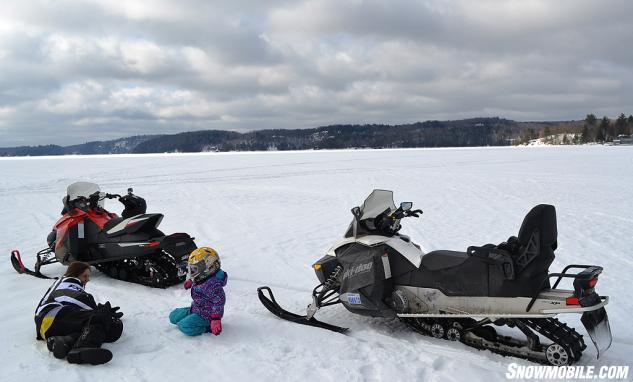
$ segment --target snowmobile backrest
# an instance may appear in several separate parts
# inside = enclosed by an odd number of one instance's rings
[[[525,216],[518,235],[518,242],[521,247],[528,246],[531,240],[538,236],[538,244],[540,248],[545,248],[549,247],[553,250],[555,249],[557,240],[557,227],[555,207],[551,205],[541,204],[536,206]],[[538,234],[534,235],[536,229]]]

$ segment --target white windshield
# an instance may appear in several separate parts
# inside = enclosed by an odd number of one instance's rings
[[[100,193],[100,188],[97,184],[89,182],[75,182],[67,187],[67,194],[70,201],[74,200],[81,197],[88,199],[92,195],[95,193]],[[101,197],[98,203],[99,207],[104,208],[104,201]]]
[[[389,210],[388,215],[397,209],[393,199],[393,191],[385,190],[380,190],[376,189],[365,200],[361,208],[361,216],[360,220],[371,219],[376,218],[379,214],[383,213],[387,210]]]

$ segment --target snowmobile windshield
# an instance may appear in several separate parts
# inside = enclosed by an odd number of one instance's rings
[[[361,208],[361,215],[360,220],[375,219],[379,215],[384,213],[388,210],[387,215],[393,212],[397,209],[393,199],[393,191],[385,190],[374,190],[365,200]]]
[[[393,192],[388,190],[374,190],[365,200],[360,209],[359,225],[354,218],[349,226],[347,231],[344,237],[360,236],[372,234],[384,234],[384,232],[380,232],[382,227],[381,223],[386,215],[389,215],[397,209],[393,200]]]
[[[67,194],[70,201],[74,201],[81,198],[88,200],[90,196],[98,192],[100,196],[98,203],[99,208],[104,208],[104,198],[102,198],[106,195],[100,192],[100,188],[97,184],[89,182],[75,182],[67,187]]]

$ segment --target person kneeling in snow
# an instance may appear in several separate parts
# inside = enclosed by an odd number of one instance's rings
[[[104,304],[97,304],[92,295],[86,292],[84,288],[90,279],[90,264],[76,261],[69,265],[64,276],[57,279],[39,302],[34,319],[36,326],[36,335],[38,340],[46,340],[48,348],[56,358],[61,359],[66,358],[69,363],[79,363],[102,364],[111,360],[112,354],[109,350],[100,348],[103,342],[114,342],[120,338],[123,330],[123,325],[120,319],[124,314],[117,311],[120,307],[112,307],[108,301]]]
[[[222,330],[221,320],[223,316],[225,300],[225,294],[223,288],[227,284],[228,275],[221,268],[219,256],[215,250],[209,247],[201,247],[191,253],[188,260],[189,276],[184,285],[185,289],[191,288],[192,303],[190,307],[177,308],[170,313],[169,318],[171,323],[177,325],[182,332],[189,336],[197,336],[209,331],[218,336]]]

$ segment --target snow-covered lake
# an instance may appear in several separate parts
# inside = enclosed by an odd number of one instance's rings
[[[424,210],[423,218],[403,220],[403,231],[428,251],[438,249],[466,250],[466,246],[498,243],[517,233],[524,216],[535,204],[546,203],[557,206],[559,244],[551,271],[559,271],[568,263],[603,265],[604,271],[597,286],[598,293],[612,297],[608,310],[614,340],[611,349],[598,361],[591,346],[584,352],[580,365],[631,365],[633,350],[631,282],[633,275],[633,147],[564,147],[494,148],[185,154],[168,155],[19,158],[0,159],[0,252],[7,256],[0,264],[0,305],[2,309],[0,340],[0,381],[104,380],[121,381],[197,380],[268,381],[291,380],[322,381],[398,380],[425,381],[485,381],[503,379],[509,363],[530,364],[451,342],[420,336],[399,322],[355,316],[339,305],[317,313],[321,320],[351,328],[346,335],[285,322],[270,314],[257,300],[256,287],[271,285],[280,303],[292,311],[304,311],[317,280],[310,266],[334,242],[342,236],[351,218],[350,209],[363,201],[373,188],[394,189],[396,201],[414,201],[414,207]],[[148,211],[166,214],[160,229],[167,233],[182,231],[196,237],[197,244],[215,247],[229,276],[223,334],[186,338],[166,319],[172,308],[189,305],[189,293],[178,286],[159,290],[110,279],[95,270],[87,289],[101,302],[109,300],[123,308],[125,331],[118,343],[104,345],[115,353],[112,362],[98,367],[70,365],[51,356],[44,343],[35,341],[33,310],[51,282],[16,274],[9,263],[9,250],[19,248],[27,265],[33,265],[35,252],[45,246],[45,238],[59,215],[67,184],[80,180],[97,182],[105,192],[124,193],[129,186],[148,201]],[[577,315],[564,315],[558,317],[586,335]],[[48,275],[59,275],[64,268],[57,264],[42,269]],[[105,208],[118,213],[123,209],[117,201],[109,201]]]

